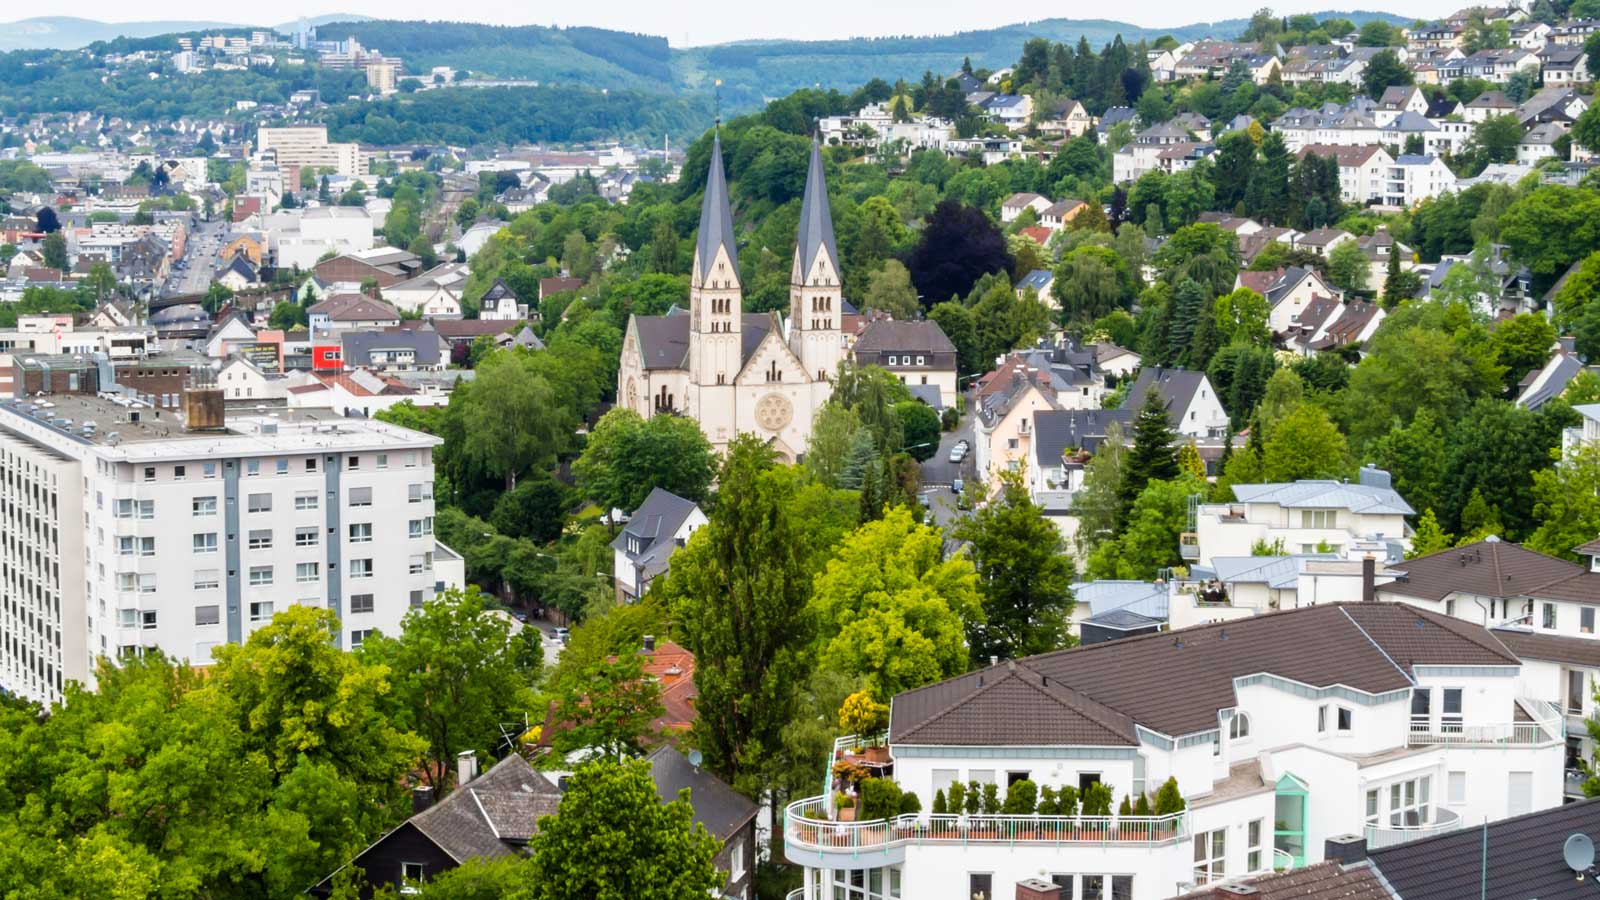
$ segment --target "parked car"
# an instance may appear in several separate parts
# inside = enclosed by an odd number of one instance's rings
[[[957,478],[952,481],[951,488],[952,492],[959,495],[963,492],[964,486],[963,479]]]
[[[563,644],[567,643],[570,633],[568,628],[564,627],[555,628],[557,642]]]

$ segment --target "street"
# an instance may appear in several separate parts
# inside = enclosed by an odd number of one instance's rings
[[[971,448],[973,434],[971,412],[961,418],[956,429],[942,434],[936,454],[921,464],[922,495],[927,498],[931,521],[941,527],[947,527],[962,514],[956,507],[957,496],[951,489],[953,479],[963,479],[965,491],[972,489],[975,466]],[[951,451],[960,440],[968,440],[969,452],[960,464],[954,464],[949,461]]]
[[[209,288],[212,274],[222,263],[218,255],[226,228],[225,223],[219,220],[211,222],[200,221],[189,237],[183,259],[184,268],[174,267],[163,292],[167,296],[202,294]]]

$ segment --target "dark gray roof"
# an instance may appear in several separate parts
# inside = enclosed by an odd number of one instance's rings
[[[852,346],[856,354],[871,352],[954,353],[956,349],[937,322],[929,320],[901,321],[889,319],[875,319],[868,324]]]
[[[1114,422],[1122,426],[1126,432],[1136,414],[1132,409],[1091,410],[1041,410],[1034,415],[1035,434],[1034,439],[1035,460],[1042,466],[1056,466],[1062,459],[1065,451],[1074,447],[1094,453],[1104,441],[1107,427]]]
[[[995,675],[1012,671],[1005,664],[895,696],[891,708],[891,741],[909,743],[1060,744],[1040,732],[1039,710],[1046,709],[1060,731],[1079,741],[1090,735],[1067,731],[1062,713],[1037,695],[1042,692],[1082,712],[1119,736],[1128,734],[1113,722],[1132,722],[1174,737],[1216,730],[1219,710],[1236,707],[1235,678],[1266,672],[1314,687],[1343,686],[1374,694],[1410,689],[1416,665],[1518,666],[1519,660],[1484,628],[1444,615],[1398,603],[1335,603],[1278,611],[1249,618],[1129,638],[1016,660],[1015,673],[1028,672],[1032,696],[1014,687],[1003,693],[981,687],[979,676],[988,673],[987,686],[999,685]]]
[[[1526,549],[1516,544],[1491,538],[1462,547],[1448,549],[1399,563],[1390,568],[1401,577],[1390,583],[1379,586],[1378,591],[1438,601],[1456,592],[1500,599],[1517,598],[1582,573],[1582,567],[1568,561]]]
[[[495,283],[480,297],[480,304],[487,305],[493,302],[497,302],[504,298],[509,298],[516,302],[520,301],[513,290],[509,288],[502,279],[496,279]]]
[[[656,486],[634,513],[622,531],[610,544],[613,549],[625,553],[636,562],[655,558],[663,550],[670,554],[674,536],[686,520],[697,508],[695,503]],[[639,541],[640,550],[636,553],[629,553],[628,546],[630,537]]]
[[[813,138],[806,183],[803,194],[798,229],[797,252],[802,279],[808,277],[819,251],[826,250],[830,266],[834,267],[836,277],[840,259],[836,245],[819,143]]]
[[[341,335],[342,357],[346,366],[358,366],[369,365],[371,354],[375,351],[407,349],[414,352],[416,366],[437,366],[440,361],[440,338],[438,332],[432,330],[390,331],[363,330],[346,332]]]
[[[1531,410],[1536,410],[1565,391],[1568,385],[1583,369],[1583,365],[1572,355],[1562,353],[1557,355],[1553,361],[1554,368],[1550,375],[1537,390],[1529,391],[1517,399],[1520,404]],[[1535,370],[1535,375],[1542,370]]]
[[[1114,609],[1090,617],[1086,621],[1095,625],[1114,630],[1125,631],[1130,631],[1162,625],[1167,620],[1149,617],[1126,609]]]
[[[1458,900],[1482,897],[1486,900],[1592,900],[1598,892],[1589,879],[1578,880],[1564,862],[1562,848],[1568,836],[1580,832],[1600,842],[1600,798],[1587,800],[1375,851],[1369,856],[1393,890],[1406,900]]]
[[[697,239],[698,275],[704,281],[708,276],[719,246],[724,247],[736,280],[737,274],[736,244],[734,239],[732,217],[720,143],[720,134],[715,134],[703,201]]]
[[[690,792],[689,801],[693,809],[693,821],[704,826],[711,835],[724,842],[733,836],[757,814],[758,806],[704,769],[694,766],[677,749],[664,745],[648,755],[657,792],[663,804],[677,800],[679,792],[686,787]]]
[[[555,813],[561,797],[559,789],[518,755],[511,754],[480,776],[407,821],[459,863],[471,858],[490,858],[514,853],[511,845],[525,843],[536,830],[539,818]]]
[[[1177,420],[1189,406],[1205,380],[1204,372],[1180,368],[1146,367],[1141,369],[1137,378],[1124,400],[1121,409],[1137,412],[1145,403],[1145,394],[1154,386],[1167,401],[1164,407],[1177,425]]]
[[[1555,662],[1591,668],[1600,668],[1600,640],[1540,632],[1518,627],[1498,627],[1491,630],[1494,635],[1520,658]]]
[[[630,320],[636,329],[639,339],[642,363],[645,370],[660,369],[682,369],[687,368],[690,326],[690,317],[682,309],[675,309],[662,316],[632,316]],[[770,312],[756,313],[745,312],[741,317],[741,363],[748,359],[768,333],[775,328],[775,314]]]

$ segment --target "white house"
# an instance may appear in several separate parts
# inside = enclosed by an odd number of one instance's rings
[[[1361,483],[1317,480],[1233,486],[1235,502],[1200,505],[1195,511],[1192,531],[1180,543],[1183,558],[1208,567],[1215,557],[1247,557],[1261,544],[1281,554],[1327,553],[1336,557],[1359,558],[1371,552],[1382,559],[1398,560],[1410,544],[1405,517],[1416,512],[1388,483],[1387,473],[1363,468]]]
[[[708,523],[708,518],[695,503],[659,488],[654,488],[611,544],[614,554],[614,579],[618,602],[636,603],[645,593],[653,580],[668,571],[671,555],[686,543],[694,532]]]
[[[1178,368],[1148,367],[1140,370],[1124,401],[1122,408],[1136,412],[1141,409],[1150,390],[1157,390],[1162,397],[1175,431],[1187,437],[1220,437],[1227,431],[1228,416],[1204,372]]]

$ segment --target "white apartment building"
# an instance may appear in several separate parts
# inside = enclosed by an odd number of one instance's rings
[[[326,126],[260,127],[257,133],[257,159],[271,159],[284,172],[287,182],[298,189],[301,168],[332,169],[334,174],[352,179],[368,175],[366,162],[357,143],[329,143]]]
[[[92,684],[95,658],[137,655],[153,649],[196,663],[208,662],[213,646],[241,642],[280,610],[297,603],[327,607],[340,617],[339,647],[357,647],[374,628],[395,634],[406,611],[432,597],[439,585],[434,565],[432,436],[370,420],[346,419],[308,412],[224,417],[220,389],[190,391],[184,398],[188,416],[94,396],[60,395],[38,402],[0,401],[0,512],[8,527],[0,548],[0,572],[8,585],[0,602],[0,690],[47,703],[59,700],[68,680]]]
[[[1401,154],[1388,169],[1385,176],[1382,200],[1386,206],[1409,208],[1425,200],[1453,191],[1457,188],[1457,179],[1455,175],[1440,157],[1430,154],[1415,155]]]
[[[1303,480],[1295,482],[1233,485],[1236,500],[1230,503],[1200,504],[1193,509],[1190,531],[1182,536],[1179,548],[1184,559],[1209,568],[1218,557],[1247,557],[1262,543],[1279,555],[1321,553],[1354,560],[1371,553],[1380,559],[1398,559],[1410,545],[1405,517],[1417,513],[1388,483],[1387,472],[1363,468],[1359,484],[1328,480]]]
[[[301,210],[281,211],[266,217],[263,227],[268,235],[269,245],[279,267],[297,266],[304,270],[311,270],[322,256],[330,251],[340,254],[351,254],[374,248],[374,227],[371,215],[364,208],[323,206]]]
[[[1394,162],[1393,157],[1380,144],[1356,145],[1314,145],[1303,146],[1296,156],[1303,157],[1308,154],[1334,158],[1338,167],[1342,201],[1362,206],[1382,198],[1385,173]]]
[[[994,900],[1012,897],[1017,882],[1040,878],[1074,900],[1157,900],[1248,875],[1320,862],[1329,839],[1355,834],[1377,849],[1562,803],[1561,714],[1551,703],[1525,695],[1522,661],[1483,628],[1392,603],[1325,604],[1070,649],[998,664],[893,697],[885,751],[864,758],[875,773],[918,797],[922,811],[867,822],[840,815],[835,791],[857,789],[825,769],[818,772],[823,794],[791,803],[785,818],[785,855],[804,870],[804,885],[791,900]],[[1110,815],[1082,807],[1042,814],[933,813],[935,797],[957,782],[993,785],[1001,798],[1020,780],[1055,789],[1109,791]],[[1184,801],[1184,809],[1158,816],[1114,814],[1123,798],[1154,795],[1171,778]],[[856,760],[857,737],[838,742],[833,758]]]

